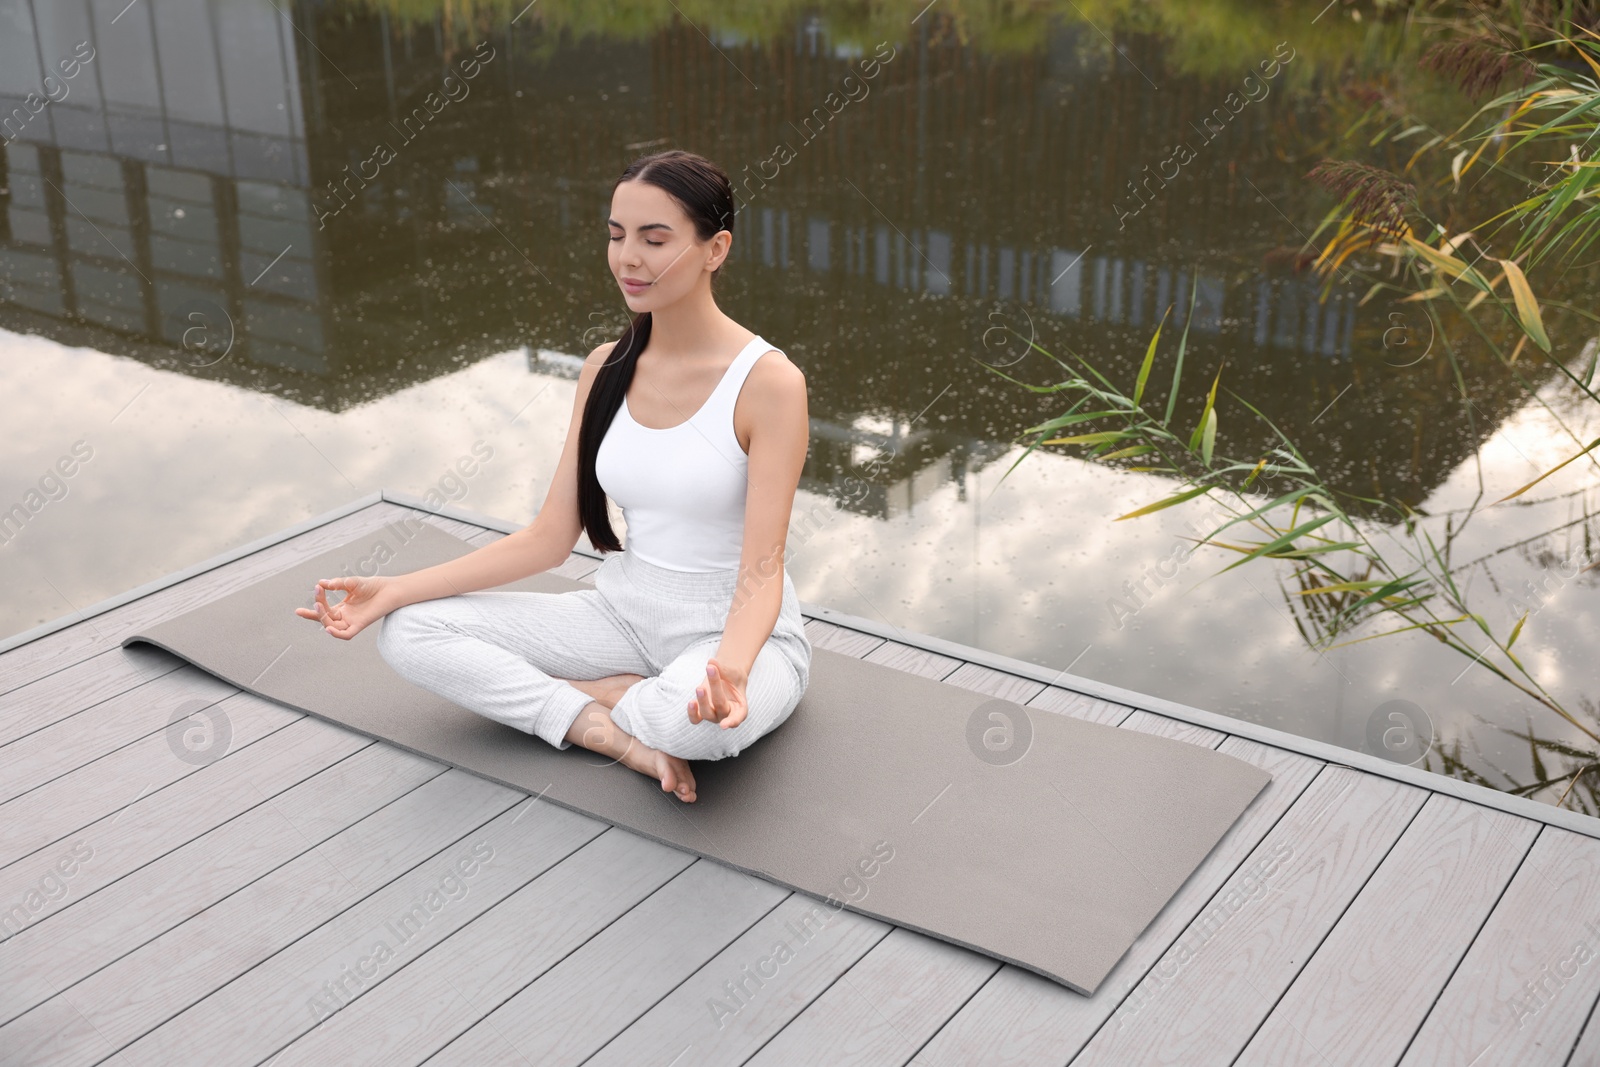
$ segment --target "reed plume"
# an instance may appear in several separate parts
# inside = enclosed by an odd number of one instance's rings
[[[1535,65],[1516,51],[1508,49],[1505,43],[1487,35],[1476,35],[1433,44],[1421,57],[1421,66],[1451,80],[1470,96],[1477,97],[1495,88],[1511,73],[1518,72],[1524,81],[1535,72]]]
[[[1355,222],[1371,226],[1383,233],[1400,233],[1405,225],[1405,211],[1417,206],[1415,186],[1384,170],[1357,162],[1323,159],[1305,176],[1341,199],[1350,197],[1349,217]]]

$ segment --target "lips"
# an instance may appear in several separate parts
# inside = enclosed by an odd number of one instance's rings
[[[631,293],[636,293],[641,292],[648,288],[651,283],[646,281],[624,278],[622,282],[626,290]]]

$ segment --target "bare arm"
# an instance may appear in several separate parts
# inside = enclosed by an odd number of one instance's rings
[[[745,521],[739,580],[715,659],[744,683],[758,653],[772,633],[781,610],[785,546],[792,507],[808,450],[809,422],[806,382],[802,371],[786,360],[750,382],[761,416],[751,430]]]
[[[383,594],[387,610],[422,601],[499,586],[545,571],[565,561],[583,532],[578,511],[578,442],[582,413],[599,366],[611,352],[612,341],[591,351],[581,370],[565,444],[544,503],[533,522],[507,536],[447,562],[392,578]]]

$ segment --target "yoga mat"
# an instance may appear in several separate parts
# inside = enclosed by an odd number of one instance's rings
[[[659,783],[576,745],[563,751],[414,686],[395,673],[376,651],[377,624],[346,643],[292,612],[308,605],[315,579],[351,573],[401,574],[466,554],[473,547],[427,523],[388,526],[122,640],[154,644],[243,689],[676,847],[867,915],[1013,963],[1089,995],[1271,778],[1253,764],[1194,745],[1033,708],[816,648],[808,689],[789,719],[734,758],[692,763],[699,799],[688,805],[661,791]],[[541,574],[499,588],[563,593],[586,586],[552,574]]]

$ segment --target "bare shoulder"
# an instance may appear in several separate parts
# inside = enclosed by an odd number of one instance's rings
[[[750,371],[735,410],[735,429],[742,447],[748,455],[755,436],[784,443],[786,447],[796,440],[803,441],[809,437],[809,403],[805,375],[780,350],[770,349],[759,357]]]
[[[756,360],[749,374],[749,381],[762,396],[778,399],[804,397],[806,392],[806,380],[802,371],[781,350],[769,349]]]
[[[574,403],[584,403],[590,390],[597,379],[602,367],[606,365],[617,342],[607,341],[594,348],[585,359],[579,378],[579,386]]]

